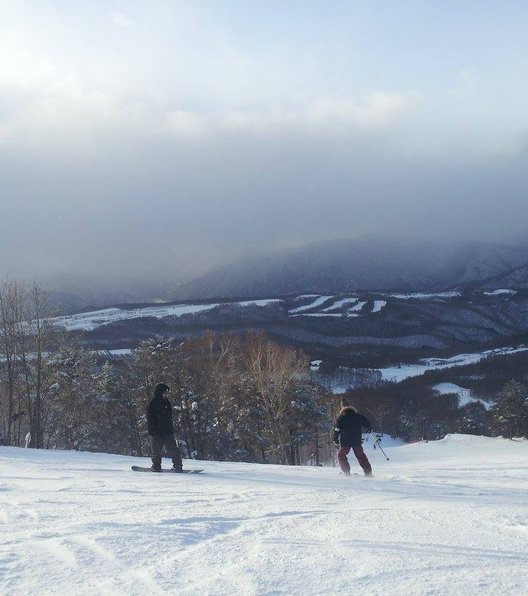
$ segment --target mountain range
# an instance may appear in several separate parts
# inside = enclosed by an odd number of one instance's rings
[[[301,347],[312,356],[338,362],[353,362],[355,366],[382,365],[397,361],[412,361],[425,356],[444,357],[459,353],[517,345],[528,341],[528,244],[511,245],[484,243],[453,244],[371,236],[360,239],[327,242],[256,257],[247,257],[174,288],[170,300],[127,300],[113,308],[84,308],[82,313],[64,318],[61,322],[70,332],[79,333],[87,346],[102,350],[132,348],[144,339],[159,334],[182,339],[210,332],[239,334],[251,330],[262,330],[279,341]]]
[[[322,293],[343,294],[361,291],[421,291],[430,292],[454,289],[491,290],[501,288],[528,289],[528,242],[515,244],[446,242],[410,239],[400,236],[374,235],[360,238],[327,241],[286,250],[278,250],[244,257],[184,282],[169,275],[164,279],[125,280],[121,282],[117,279],[91,280],[80,275],[62,275],[41,284],[49,289],[50,299],[60,313],[67,314],[114,304],[151,303],[172,301],[295,296],[304,293]]]
[[[359,239],[330,241],[254,257],[244,257],[224,267],[215,269],[177,288],[174,298],[178,300],[291,295],[306,292],[323,293],[327,292],[340,293],[362,291],[435,291],[452,289],[528,288],[528,243],[515,245],[484,243],[454,243],[420,240],[408,240],[400,237],[368,236]]]

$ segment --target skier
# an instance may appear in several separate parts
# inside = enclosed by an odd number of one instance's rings
[[[367,418],[359,414],[354,406],[343,406],[336,421],[334,432],[334,443],[339,449],[337,456],[340,467],[342,471],[345,475],[350,475],[350,465],[347,458],[348,453],[352,450],[364,472],[365,476],[372,476],[372,469],[368,459],[362,447],[362,427],[369,433],[372,429],[371,424]]]
[[[155,388],[154,397],[147,406],[147,418],[148,432],[151,437],[152,453],[152,465],[151,470],[154,472],[161,472],[161,463],[162,459],[161,452],[164,445],[172,460],[174,472],[182,472],[182,461],[181,454],[175,439],[172,415],[172,407],[167,395],[171,390],[165,383],[158,383]]]

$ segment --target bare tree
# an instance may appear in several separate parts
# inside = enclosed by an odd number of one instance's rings
[[[264,333],[254,333],[249,335],[245,344],[244,362],[246,374],[248,375],[261,411],[270,439],[269,450],[274,453],[280,463],[286,463],[290,457],[290,429],[289,425],[293,390],[297,381],[302,379],[308,368],[308,358],[299,351],[291,348],[282,346],[269,340]]]
[[[27,288],[22,296],[17,336],[19,348],[19,357],[24,383],[24,401],[28,413],[31,436],[31,446],[38,448],[44,447],[44,438],[49,402],[53,395],[48,389],[46,377],[49,371],[47,361],[49,357],[57,347],[59,334],[50,317],[53,313],[50,309],[46,292],[35,283],[31,287]]]
[[[13,280],[6,280],[0,290],[0,386],[2,390],[0,402],[0,410],[2,414],[2,423],[7,442],[17,445],[22,445],[22,439],[29,432],[31,436],[31,446],[43,448],[49,395],[46,390],[47,359],[56,347],[59,335],[49,317],[52,313],[49,308],[46,293],[36,284],[29,286]]]
[[[20,291],[18,283],[12,280],[6,280],[0,288],[0,418],[2,425],[0,436],[4,435],[4,439],[7,444],[15,443],[19,445],[21,420],[24,414],[20,407],[20,403],[17,399],[16,384],[18,367],[17,358],[17,327],[20,316]]]

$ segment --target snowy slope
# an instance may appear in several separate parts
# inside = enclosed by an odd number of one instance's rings
[[[440,395],[456,394],[458,397],[458,407],[461,408],[471,403],[480,403],[487,409],[491,408],[492,404],[483,400],[473,397],[471,390],[460,386],[454,383],[445,382],[434,385],[433,389]]]
[[[204,304],[160,304],[136,308],[129,308],[111,307],[99,310],[61,316],[50,319],[57,327],[61,327],[69,331],[91,331],[110,324],[138,319],[151,317],[161,319],[172,317],[179,317],[207,312],[223,306],[238,308],[275,306],[283,304],[285,300],[278,298],[254,299],[253,300]],[[366,301],[359,302],[356,297],[349,297],[336,300],[334,296],[308,295],[297,296],[296,301],[301,299],[312,298],[311,302],[288,311],[289,315],[293,317],[303,316],[330,317],[353,317],[359,315],[349,314],[355,311],[361,311],[366,303]],[[375,300],[372,313],[380,312],[386,305],[386,300]],[[320,310],[320,307],[330,300],[334,300],[331,305]],[[335,312],[350,304],[353,305],[345,312]]]
[[[383,312],[388,307],[398,303],[418,301],[425,305],[463,296],[462,292],[438,292],[436,293],[398,293],[364,294],[361,298],[355,295],[340,296],[334,295],[304,294],[288,300],[281,298],[268,298],[240,301],[226,301],[206,304],[200,303],[171,304],[163,303],[135,308],[111,307],[93,311],[61,316],[50,319],[55,325],[70,331],[93,331],[104,326],[125,321],[132,321],[143,318],[172,319],[209,312],[209,317],[222,316],[222,308],[243,309],[249,307],[271,308],[274,313],[285,312],[292,318],[302,317],[353,318],[363,317]],[[516,290],[501,289],[492,291],[484,291],[479,294],[481,298],[500,297],[516,295]],[[308,299],[308,303],[290,308],[292,301],[294,305]],[[468,306],[472,303],[468,298]]]
[[[236,463],[200,462],[207,472],[198,476],[139,474],[130,471],[130,464],[146,463],[146,459],[98,454],[0,448],[0,593],[4,595],[32,594],[245,594],[364,594],[368,595],[451,594],[525,594],[528,583],[528,443],[454,435],[442,441],[387,448],[390,462],[369,446],[366,451],[373,464],[375,479],[338,476],[336,468],[283,467]]]
[[[214,304],[195,304],[161,305],[132,309],[122,309],[117,307],[58,317],[51,319],[55,325],[62,327],[69,331],[90,331],[102,326],[121,321],[149,317],[161,319],[167,317],[179,317],[211,310],[221,305],[216,303]],[[278,299],[263,299],[229,303],[234,307],[244,307],[255,306],[262,307],[282,302]]]
[[[446,369],[474,364],[488,357],[503,356],[528,351],[528,346],[522,345],[522,346],[498,348],[481,352],[465,354],[460,354],[447,359],[433,358],[428,358],[420,360],[421,364],[402,364],[398,366],[376,369],[380,371],[384,381],[395,382],[399,382],[412,377],[419,376],[428,371]]]

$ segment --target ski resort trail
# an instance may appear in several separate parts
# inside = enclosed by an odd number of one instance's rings
[[[146,464],[148,459],[113,455],[0,447],[0,593],[4,595],[33,594],[247,594],[510,594],[526,594],[528,578],[528,442],[455,435],[441,441],[386,448],[390,461],[367,446],[375,478],[341,476],[335,467],[298,467],[216,462],[183,462],[189,467],[205,468],[203,475],[135,474],[129,466]]]

